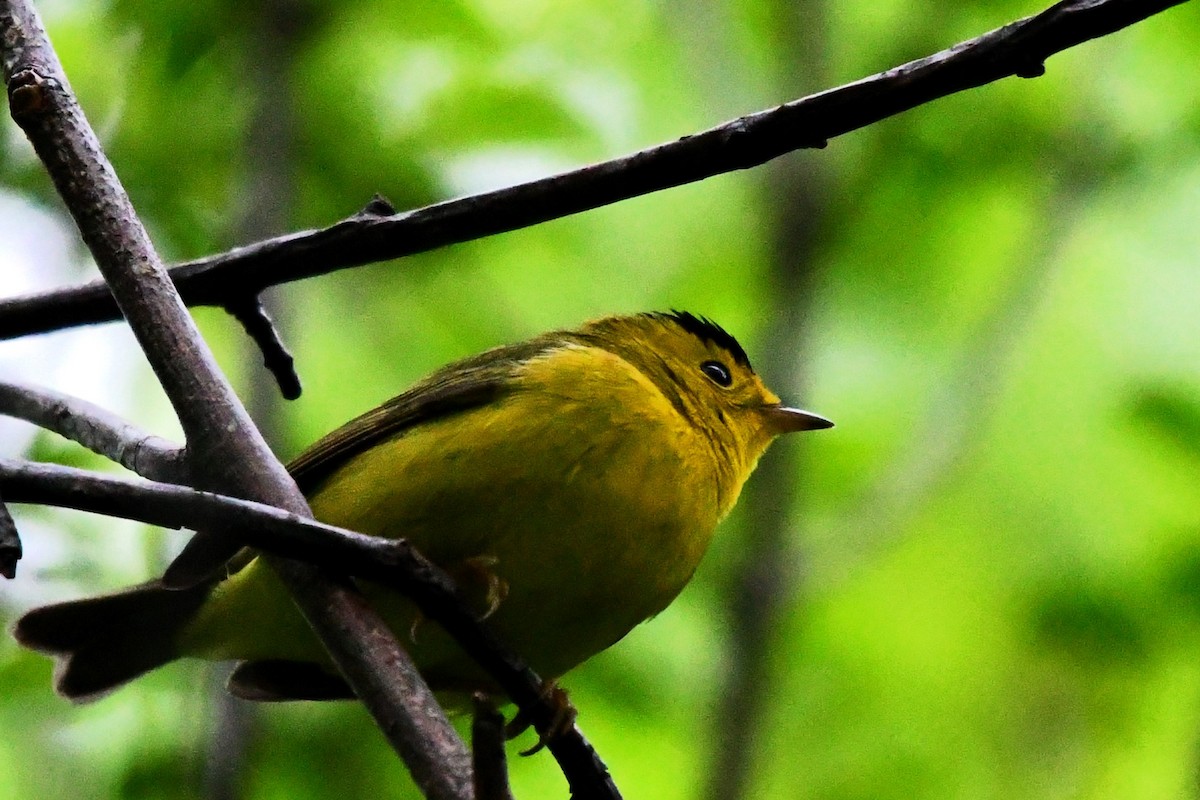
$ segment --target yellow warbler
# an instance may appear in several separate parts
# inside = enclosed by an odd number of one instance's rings
[[[443,368],[392,400],[325,436],[289,466],[319,520],[372,535],[405,538],[452,574],[501,638],[544,677],[558,677],[666,607],[692,577],[718,523],[734,505],[744,482],[775,435],[831,426],[827,419],[783,405],[761,382],[735,339],[713,322],[682,312],[609,317],[482,353]],[[154,582],[110,595],[34,609],[19,620],[14,633],[22,644],[60,658],[55,687],[67,697],[87,699],[179,657],[243,661],[229,682],[232,693],[253,699],[331,699],[350,694],[275,575],[261,561],[244,555],[231,562],[228,577],[178,591]],[[433,623],[422,625],[414,607],[392,590],[363,581],[362,588],[405,643],[432,688],[444,692],[496,689],[486,675]]]

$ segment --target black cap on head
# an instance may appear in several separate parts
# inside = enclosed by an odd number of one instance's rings
[[[673,322],[706,343],[710,342],[727,351],[736,362],[752,370],[748,356],[736,339],[719,325],[706,317],[698,317],[686,311],[673,310],[669,312],[650,312],[643,315],[651,318]]]

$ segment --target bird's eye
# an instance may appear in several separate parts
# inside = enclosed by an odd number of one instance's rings
[[[732,376],[728,367],[724,364],[718,361],[706,361],[700,365],[700,370],[711,380],[718,385],[724,387],[729,387],[732,383]]]

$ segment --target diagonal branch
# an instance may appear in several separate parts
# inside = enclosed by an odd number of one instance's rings
[[[1066,0],[1046,10],[940,52],[851,83],[737,119],[702,132],[609,161],[492,192],[452,200],[396,215],[384,207],[354,215],[327,228],[287,234],[177,266],[170,271],[187,305],[224,305],[254,297],[263,288],[343,269],[405,256],[525,227],[728,172],[753,167],[796,149],[823,147],[828,139],[853,131],[928,102],[1010,76],[1035,77],[1044,73],[1043,61],[1054,54],[1136,23],[1187,0]],[[118,318],[116,309],[103,284],[91,284],[0,301],[0,338],[10,338]]]
[[[321,523],[268,505],[169,484],[144,483],[63,466],[0,458],[0,491],[9,501],[59,506],[131,519],[168,528],[210,526],[235,531],[243,543],[285,557],[329,565],[339,571],[390,586],[411,598],[425,615],[442,626],[478,664],[491,675],[543,736],[550,737],[561,710],[551,702],[540,678],[476,619],[449,576],[404,541],[372,537]],[[548,746],[559,762],[576,799],[620,800],[603,763],[576,727],[549,739]]]
[[[12,116],[32,143],[75,221],[105,280],[173,406],[186,436],[189,467],[198,485],[250,497],[307,516],[307,504],[254,425],[221,372],[182,303],[128,197],[70,89],[63,69],[29,0],[0,0],[0,59]],[[347,580],[337,578],[314,566],[271,556],[267,561],[283,580],[341,672],[406,763],[422,792],[441,800],[467,800],[470,796],[470,760],[465,748],[394,635]],[[218,552],[227,547],[227,535],[200,533],[192,541],[206,537]]]

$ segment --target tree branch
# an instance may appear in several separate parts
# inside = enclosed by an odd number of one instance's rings
[[[7,579],[14,579],[16,575],[16,566],[23,554],[23,547],[14,521],[10,514],[2,496],[0,496],[0,574]]]
[[[474,711],[472,726],[472,749],[474,769],[474,800],[514,800],[509,784],[505,746],[505,721],[489,697],[478,694],[473,697]]]
[[[76,442],[142,476],[154,480],[180,484],[189,483],[184,450],[173,442],[145,431],[114,414],[87,401],[44,388],[9,383],[0,381],[0,414],[24,420]]]
[[[285,399],[294,400],[300,396],[302,389],[299,377],[295,369],[293,355],[289,352],[259,294],[252,298],[231,300],[225,307],[226,311],[241,323],[245,331],[258,347],[263,356],[263,364],[272,375]]]
[[[263,288],[347,268],[396,258],[538,224],[634,197],[757,165],[797,149],[821,147],[830,139],[942,97],[1012,76],[1031,77],[1042,75],[1046,58],[1088,40],[1105,36],[1187,0],[1066,0],[1046,10],[940,52],[851,83],[737,119],[711,129],[616,159],[508,188],[448,201],[400,214],[389,214],[387,207],[361,212],[327,228],[287,234],[177,266],[170,271],[187,305],[226,305],[256,296]],[[9,338],[115,319],[117,312],[103,284],[95,283],[0,301],[0,338]]]
[[[64,72],[29,0],[0,0],[0,55],[12,115],[32,143],[74,219],[109,288],[173,405],[186,437],[191,472],[198,485],[245,495],[306,516],[309,512],[303,497],[267,446],[214,361],[178,295],[116,175],[73,96]],[[347,580],[334,579],[312,565],[268,557],[344,676],[408,766],[418,786],[431,798],[465,800],[470,797],[470,762],[468,753],[395,637]],[[234,545],[225,534],[198,533],[192,542],[208,540],[217,554]]]
[[[404,541],[372,537],[321,523],[268,505],[169,484],[149,484],[68,467],[0,458],[0,492],[10,501],[58,506],[131,519],[168,528],[208,526],[231,530],[244,544],[282,556],[329,565],[338,571],[390,586],[410,598],[424,615],[441,625],[478,664],[494,679],[543,736],[549,736],[562,711],[551,702],[540,678],[476,619],[451,578]],[[548,742],[577,799],[617,800],[621,797],[602,763],[576,726]]]

